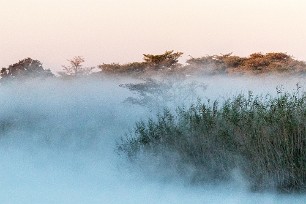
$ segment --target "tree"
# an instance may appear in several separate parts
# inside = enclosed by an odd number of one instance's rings
[[[103,64],[98,66],[99,70],[100,68],[102,72],[109,74],[120,74],[137,73],[143,73],[145,70],[147,66],[148,65],[144,62],[131,62],[133,63],[121,64],[116,63],[108,64],[103,63]]]
[[[179,58],[184,54],[181,52],[175,52],[175,54],[173,50],[171,51],[167,51],[163,54],[160,55],[144,54],[144,61],[147,63],[149,67],[156,69],[169,68],[171,68],[177,65],[178,61],[178,57]]]
[[[189,103],[195,100],[198,95],[203,93],[208,87],[203,83],[195,81],[189,81],[182,77],[178,78],[168,77],[163,78],[159,79],[148,78],[144,79],[144,82],[137,83],[133,83],[121,84],[120,87],[127,88],[136,95],[127,98],[124,102],[137,105],[145,106],[153,110],[158,110],[159,108],[163,108],[174,103]]]
[[[63,67],[65,72],[59,72],[60,75],[65,76],[82,76],[89,75],[91,72],[95,67],[84,67],[83,64],[85,61],[86,60],[82,57],[80,56],[76,56],[72,59],[66,61],[70,62],[68,66],[64,65],[61,67]]]
[[[17,63],[11,65],[7,68],[2,68],[0,73],[1,77],[2,80],[9,79],[17,79],[27,77],[49,77],[54,76],[50,70],[45,70],[43,67],[41,62],[37,60],[34,60],[30,58],[26,58],[22,60],[21,60]]]

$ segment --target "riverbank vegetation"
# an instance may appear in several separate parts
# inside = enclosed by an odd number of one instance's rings
[[[166,110],[154,118],[137,123],[134,131],[128,137],[124,137],[118,147],[119,152],[134,161],[142,155],[147,154],[157,160],[161,159],[174,166],[180,177],[193,184],[225,182],[231,180],[234,171],[238,170],[252,190],[258,191],[276,189],[283,192],[306,192],[306,93],[301,92],[298,86],[295,93],[287,93],[279,90],[276,97],[268,96],[254,96],[251,92],[247,95],[239,95],[223,101],[201,101],[188,107],[178,107],[176,112]],[[254,75],[267,74],[304,75],[306,70],[305,62],[297,60],[285,53],[255,53],[247,57],[241,57],[230,54],[208,56],[197,58],[192,57],[183,64],[179,63],[179,58],[184,54],[181,52],[167,51],[160,55],[144,54],[144,62],[134,62],[126,64],[102,64],[98,66],[99,71],[93,71],[94,67],[84,66],[85,59],[80,56],[68,60],[68,65],[63,66],[63,71],[56,77],[49,69],[45,69],[40,61],[27,58],[9,66],[1,69],[1,86],[5,82],[36,78],[57,78],[63,80],[85,77],[94,77],[101,81],[102,76],[128,76],[143,80],[130,80],[133,82],[119,85],[135,94],[127,97],[125,101],[133,105],[146,106],[154,110],[164,107],[167,103],[176,104],[173,100],[178,98],[182,101],[194,101],[197,91],[205,91],[207,86],[201,82],[194,82],[186,80],[191,75],[198,76],[216,74],[247,74]],[[37,117],[29,118],[29,113],[26,118],[1,118],[0,125],[0,136],[9,129],[13,129],[23,122],[31,122],[41,120]],[[155,76],[168,76],[161,79]]]
[[[248,96],[241,95],[228,99],[224,103],[215,102],[199,102],[187,108],[179,107],[175,113],[166,110],[155,118],[139,122],[132,133],[123,138],[118,147],[119,152],[135,162],[143,154],[151,155],[156,161],[163,160],[167,163],[173,165],[180,176],[190,183],[216,183],[231,180],[234,171],[238,169],[242,176],[253,191],[274,190],[285,192],[300,192],[306,190],[306,94],[297,93],[279,93],[277,97],[265,96],[254,96],[250,92]]]

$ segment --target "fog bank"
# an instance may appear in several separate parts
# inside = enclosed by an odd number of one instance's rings
[[[130,96],[138,97],[127,89],[119,86],[119,84],[132,82],[130,79],[91,79],[69,80],[50,79],[46,81],[36,80],[9,84],[0,86],[0,120],[1,124],[0,133],[0,203],[74,203],[179,203],[306,203],[306,195],[280,195],[272,193],[250,193],[238,173],[233,179],[233,183],[215,186],[189,186],[174,176],[170,179],[165,179],[165,175],[171,177],[171,171],[167,170],[167,166],[159,169],[152,166],[152,172],[146,172],[146,167],[133,166],[123,157],[116,154],[116,144],[124,134],[133,129],[135,122],[154,115],[158,110],[143,106],[124,103],[125,99]],[[207,88],[199,91],[197,96],[189,97],[186,101],[182,95],[176,95],[173,101],[165,104],[172,107],[183,104],[187,105],[197,100],[198,95],[202,100],[227,98],[240,93],[246,93],[250,90],[257,94],[276,93],[276,87],[289,91],[296,89],[296,83],[305,88],[305,82],[304,78],[252,77],[231,77],[208,76],[206,77],[189,79],[203,82]],[[179,91],[175,93],[185,94]]]

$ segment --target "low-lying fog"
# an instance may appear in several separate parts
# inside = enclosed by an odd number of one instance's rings
[[[154,107],[162,107],[164,104],[154,104],[150,107],[130,104],[122,102],[129,97],[138,95],[118,85],[132,80],[106,79],[61,80],[41,80],[3,85],[0,88],[0,121],[2,125],[0,131],[0,203],[6,204],[61,203],[66,204],[89,203],[129,203],[133,204],[142,203],[151,204],[160,203],[260,203],[306,203],[306,195],[279,195],[272,193],[250,193],[239,175],[235,176],[233,183],[220,186],[189,186],[177,179],[164,179],[167,166],[162,169],[154,169],[151,173],[146,173],[141,166],[134,167],[123,157],[116,154],[116,144],[124,134],[133,129],[135,122],[154,115],[157,111]],[[165,104],[173,107],[195,101],[199,95],[204,101],[208,98],[225,98],[252,90],[255,94],[276,93],[276,86],[283,85],[283,90],[294,91],[298,82],[302,87],[306,87],[305,79],[297,79],[269,77],[263,78],[237,77],[224,77],[210,76],[196,80],[206,84],[206,90],[201,86],[197,92],[197,96],[185,97],[186,91],[182,91],[182,86],[174,86],[181,90],[169,90],[177,93],[172,99]],[[159,99],[155,103],[163,103]],[[167,175],[171,177],[169,170]]]

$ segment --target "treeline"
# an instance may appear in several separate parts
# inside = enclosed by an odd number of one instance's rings
[[[167,51],[163,54],[159,55],[144,55],[144,62],[136,62],[125,64],[106,64],[98,65],[102,72],[112,74],[129,74],[134,75],[151,74],[157,71],[160,73],[169,74],[192,74],[196,73],[209,74],[255,74],[278,73],[301,74],[305,73],[306,69],[306,65],[305,62],[297,60],[288,54],[279,52],[262,54],[263,53],[254,53],[247,57],[242,57],[236,56],[231,53],[218,55],[208,55],[203,57],[197,58],[192,57],[186,61],[186,65],[178,64],[178,59],[184,54],[180,52]]]
[[[306,72],[306,66],[305,62],[297,60],[288,54],[279,52],[262,54],[263,53],[254,53],[247,57],[241,57],[230,54],[210,55],[198,58],[191,58],[187,60],[185,65],[179,64],[179,59],[183,54],[182,52],[166,51],[165,53],[157,55],[149,54],[144,54],[143,61],[124,64],[113,63],[109,64],[104,63],[97,66],[100,71],[98,72],[91,72],[95,67],[84,67],[83,63],[85,62],[83,57],[77,56],[72,59],[68,60],[69,65],[63,65],[63,71],[57,73],[62,77],[67,77],[84,76],[104,74],[107,75],[122,75],[139,76],[159,74],[178,74],[187,75],[196,73],[211,74],[230,74],[234,73],[243,74],[254,74],[277,73],[302,74]],[[26,58],[6,68],[2,68],[0,74],[2,79],[10,79],[26,77],[52,77],[56,76],[49,70],[44,68],[41,62],[30,58]]]
[[[248,73],[252,74],[273,73],[304,73],[306,70],[306,66],[305,62],[293,59],[293,57],[288,55],[285,53],[275,52],[277,53],[268,53],[264,54],[260,53],[254,53],[247,57],[243,57],[235,56],[231,54],[219,55],[208,56],[199,58],[192,58],[187,61],[187,69],[192,70],[201,68],[204,69],[209,68],[211,72],[218,73]]]

